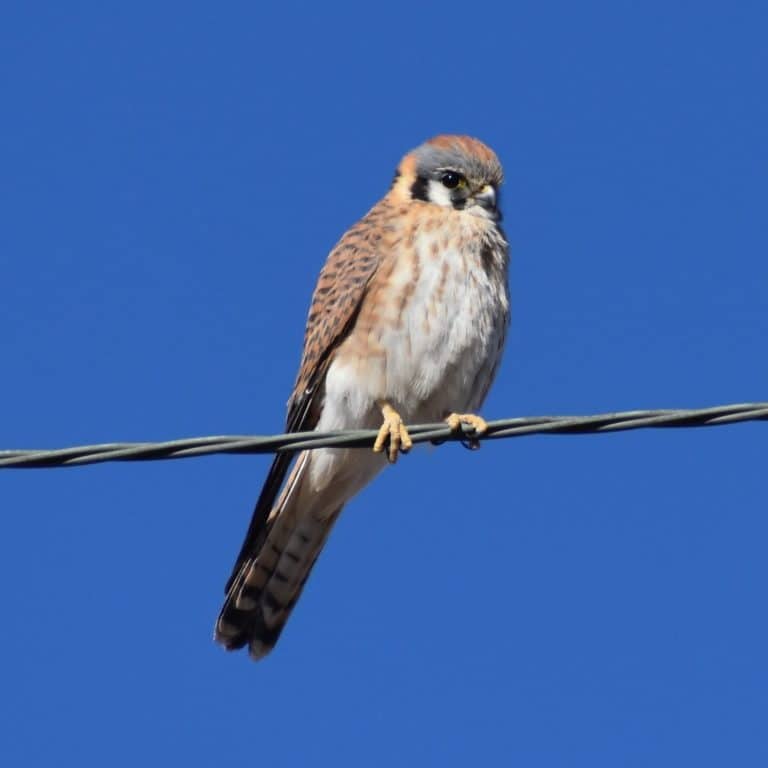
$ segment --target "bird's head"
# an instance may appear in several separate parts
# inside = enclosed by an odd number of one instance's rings
[[[497,221],[501,218],[498,206],[498,191],[503,179],[502,167],[495,153],[479,140],[467,136],[453,135],[440,135],[426,142],[406,155],[399,164],[392,192],[401,199],[418,200],[453,209],[465,211],[470,214]]]

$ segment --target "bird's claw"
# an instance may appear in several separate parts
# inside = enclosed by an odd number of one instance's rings
[[[399,453],[407,453],[413,446],[412,440],[400,415],[388,403],[381,406],[384,421],[378,432],[373,448],[374,452],[378,453],[383,451],[387,444],[387,460],[392,464],[397,461]]]
[[[480,446],[480,442],[476,437],[487,432],[488,428],[487,422],[480,416],[473,414],[461,414],[453,412],[445,420],[451,430],[455,432],[460,432],[463,425],[467,425],[473,428],[474,434],[461,442],[468,450],[477,450]]]

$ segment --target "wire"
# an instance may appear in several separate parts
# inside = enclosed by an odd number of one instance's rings
[[[372,447],[378,430],[354,430],[333,432],[304,432],[266,436],[233,435],[200,437],[158,442],[96,444],[51,450],[0,450],[0,468],[39,468],[76,466],[113,461],[135,461],[184,458],[212,454],[253,454],[309,450],[325,447]],[[452,431],[443,423],[408,426],[408,430],[414,443],[498,439],[537,434],[589,434],[655,427],[693,427],[721,425],[754,420],[768,420],[768,402],[739,403],[701,409],[675,410],[640,410],[582,416],[546,416],[504,419],[488,423],[488,431],[481,435],[475,435],[473,428],[464,426],[461,433]]]

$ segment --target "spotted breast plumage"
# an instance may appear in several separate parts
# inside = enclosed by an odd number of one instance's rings
[[[499,364],[509,319],[508,246],[499,222],[498,191],[502,181],[502,168],[493,150],[471,137],[445,135],[429,140],[402,158],[388,194],[340,239],[321,272],[309,311],[300,370],[288,406],[287,431],[379,428],[374,450],[325,448],[299,454],[289,475],[291,459],[283,454],[275,458],[259,498],[246,537],[226,589],[226,599],[216,625],[215,636],[228,650],[248,646],[252,658],[260,658],[274,647],[320,551],[343,506],[383,468],[412,446],[405,424],[446,420],[456,430],[465,422],[482,433],[486,423],[475,413],[485,398]]]

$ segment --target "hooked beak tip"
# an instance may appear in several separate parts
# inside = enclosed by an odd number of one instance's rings
[[[497,198],[495,189],[489,184],[481,188],[473,197],[475,203],[488,212],[495,221],[501,220],[501,214],[497,207]]]

